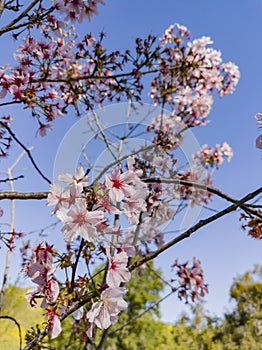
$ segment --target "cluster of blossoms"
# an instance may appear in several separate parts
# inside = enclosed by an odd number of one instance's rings
[[[206,145],[203,145],[200,151],[195,154],[194,153],[193,159],[195,160],[196,164],[199,163],[204,167],[208,167],[209,166],[213,167],[217,167],[221,165],[223,163],[225,156],[227,159],[229,163],[233,155],[233,152],[230,146],[225,142],[222,144],[217,144],[215,149]]]
[[[111,173],[105,175],[105,180],[100,183],[96,182],[92,185],[89,184],[90,178],[85,173],[83,167],[78,167],[74,175],[66,173],[59,176],[58,180],[66,184],[65,188],[57,184],[51,184],[48,198],[48,205],[54,206],[53,212],[63,223],[62,230],[65,234],[64,238],[66,242],[71,243],[79,236],[87,242],[99,247],[103,246],[107,240],[106,235],[117,235],[117,254],[112,256],[109,248],[106,249],[107,267],[105,282],[98,300],[92,304],[91,308],[84,316],[89,322],[88,336],[94,334],[95,326],[105,329],[117,320],[118,313],[127,308],[127,303],[123,300],[123,295],[127,290],[120,285],[129,281],[130,275],[128,268],[128,257],[135,255],[135,245],[140,243],[147,244],[153,242],[159,247],[164,243],[162,225],[173,219],[176,210],[169,204],[174,196],[174,185],[167,185],[160,183],[150,183],[150,178],[154,179],[158,176],[174,173],[174,161],[165,159],[165,148],[156,145],[158,152],[145,152],[141,158],[129,157],[126,166],[128,171],[123,171],[120,166],[115,167]],[[125,215],[130,226],[125,230],[118,226],[111,226],[110,217]],[[180,188],[177,192],[178,198],[184,190]],[[145,183],[142,178],[148,178],[149,182]],[[55,322],[57,326],[57,317]]]
[[[95,325],[101,329],[107,329],[109,326],[117,321],[117,316],[119,313],[127,308],[127,304],[122,297],[124,293],[126,293],[126,288],[120,287],[121,283],[127,283],[131,277],[131,275],[127,267],[128,261],[128,257],[127,253],[123,251],[117,254],[113,257],[111,257],[109,248],[107,249],[108,261],[108,267],[107,271],[106,280],[107,288],[102,292],[99,300],[93,304],[90,310],[87,314],[87,317],[90,323],[89,336],[92,337],[92,333]]]
[[[144,88],[142,77],[148,73],[152,73],[152,69],[159,71],[152,81],[150,95],[156,104],[170,104],[172,111],[168,124],[181,121],[188,126],[198,126],[207,123],[206,119],[213,102],[213,93],[215,89],[223,96],[233,91],[239,79],[239,69],[232,63],[222,63],[220,52],[206,46],[213,42],[207,37],[189,41],[189,32],[185,27],[177,25],[171,26],[161,40],[161,45],[157,47],[155,38],[151,36],[144,40],[137,38],[134,56],[128,51],[122,53],[118,51],[108,52],[102,45],[104,34],[100,35],[99,39],[95,39],[91,34],[86,34],[82,40],[63,22],[54,15],[57,11],[71,19],[80,20],[97,11],[97,3],[103,1],[84,1],[54,0],[53,4],[56,11],[47,15],[45,24],[41,28],[41,37],[37,40],[31,31],[24,39],[24,43],[18,47],[14,57],[18,64],[14,69],[8,66],[2,67],[0,74],[0,98],[6,98],[10,95],[15,102],[20,102],[30,109],[38,122],[39,128],[38,132],[41,136],[45,136],[47,131],[53,128],[52,122],[58,117],[66,114],[71,105],[79,115],[81,102],[88,109],[103,105],[105,101],[117,101],[129,99],[137,101],[141,101],[141,93]],[[126,68],[130,73],[123,74]]]
[[[178,269],[177,274],[179,278],[179,284],[180,286],[178,292],[178,297],[181,299],[185,299],[187,304],[189,297],[193,301],[200,296],[203,297],[208,291],[207,286],[204,282],[203,275],[203,271],[198,260],[193,259],[193,263],[191,267],[188,267],[188,262],[183,264],[179,264],[177,260],[172,266]]]
[[[26,295],[28,300],[32,306],[37,304],[36,298],[43,298],[41,305],[41,307],[45,308],[55,303],[58,297],[59,293],[59,286],[56,280],[53,275],[55,271],[55,268],[53,262],[53,256],[54,252],[52,246],[49,246],[46,242],[46,246],[42,246],[41,244],[37,245],[33,252],[31,259],[29,263],[24,269],[24,270],[33,283],[37,284],[37,286],[29,289]]]
[[[98,10],[97,5],[100,4],[104,4],[104,0],[50,0],[56,10],[58,10],[61,15],[65,16],[65,20],[68,20],[73,22],[77,21],[81,23],[84,19],[86,19],[90,21],[93,16],[98,14]]]
[[[104,214],[110,214],[108,215],[125,213],[128,220],[136,222],[137,211],[146,210],[145,204],[146,186],[138,176],[142,173],[132,168],[132,159],[129,159],[128,164],[129,169],[124,173],[117,166],[111,174],[107,174],[104,182],[98,185],[97,193],[93,194],[88,186],[89,178],[84,172],[83,167],[78,167],[74,175],[71,175],[67,173],[60,175],[58,179],[66,184],[65,188],[57,184],[50,185],[50,193],[48,196],[48,205],[55,206],[53,213],[63,222],[62,232],[65,232],[65,241],[69,243],[76,240],[79,235],[88,243],[103,245],[104,237],[107,233],[114,231]],[[126,308],[127,304],[122,297],[126,290],[119,286],[123,283],[127,283],[130,278],[130,273],[127,268],[128,261],[128,257],[134,255],[134,251],[133,247],[123,246],[118,248],[118,253],[111,257],[110,249],[106,249],[106,253],[108,260],[107,272],[105,282],[99,300],[93,304],[90,310],[86,315],[90,325],[89,334],[91,337],[93,331],[94,325],[103,329],[107,328],[117,320],[118,313]],[[48,315],[55,315],[55,322],[49,321],[54,323],[56,330],[50,327],[52,334],[58,334],[57,309],[53,314],[49,312]],[[123,203],[122,210],[118,209],[116,203]]]
[[[245,221],[247,223],[242,224],[242,228],[245,230],[247,230],[249,235],[256,239],[262,239],[262,219],[258,217],[251,216],[243,213],[241,213],[241,215],[240,219]],[[258,213],[261,217],[262,212],[260,209],[258,212]]]
[[[160,72],[152,81],[150,95],[156,104],[161,104],[163,100],[172,107],[174,117],[179,115],[187,126],[198,126],[206,123],[206,118],[210,111],[212,106],[213,100],[212,96],[214,89],[218,90],[220,97],[233,92],[238,82],[240,75],[238,67],[231,62],[226,63],[222,63],[221,53],[215,49],[206,47],[214,42],[208,37],[203,37],[189,42],[190,32],[185,26],[176,24],[169,27],[160,41],[163,48],[163,53],[159,63]]]

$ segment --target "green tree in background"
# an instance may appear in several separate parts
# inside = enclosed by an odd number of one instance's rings
[[[231,312],[226,313],[223,318],[211,317],[205,309],[202,301],[200,299],[195,306],[189,306],[189,313],[183,313],[173,325],[163,323],[160,319],[160,303],[166,281],[162,279],[161,271],[154,268],[153,262],[149,262],[143,269],[139,269],[128,284],[128,292],[126,296],[128,308],[126,313],[121,313],[118,322],[108,331],[105,342],[100,344],[101,349],[112,350],[217,350],[262,350],[262,266],[256,265],[253,270],[245,273],[234,280],[230,292],[230,296],[235,302]],[[38,330],[36,324],[40,325],[44,320],[40,310],[29,307],[24,297],[25,289],[13,286],[9,286],[6,297],[3,310],[18,321],[21,327],[22,337],[26,334],[25,330],[30,328],[33,320],[34,331]],[[67,320],[64,333],[54,340],[47,339],[43,346],[38,346],[36,350],[61,350],[72,349],[77,350],[92,349],[91,343],[85,348],[78,332],[85,333],[87,326],[84,318],[75,323]],[[1,341],[0,350],[18,349],[19,343],[19,335],[17,326],[10,319],[1,319],[0,326]],[[103,332],[99,331],[97,338],[96,346],[98,346]]]
[[[220,332],[217,333],[217,338],[221,337],[221,341],[223,345],[222,349],[229,350],[246,350],[250,349],[258,350],[262,350],[262,266],[256,265],[253,270],[245,273],[241,276],[237,277],[232,285],[230,292],[230,296],[234,300],[236,304],[232,312],[225,314],[225,318],[223,322],[220,326]]]

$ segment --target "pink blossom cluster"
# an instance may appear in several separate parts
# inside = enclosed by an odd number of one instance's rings
[[[27,293],[27,299],[31,305],[37,305],[36,298],[43,297],[41,305],[44,308],[55,303],[58,297],[59,293],[59,288],[58,284],[53,275],[55,271],[55,268],[53,262],[53,248],[46,243],[44,247],[41,244],[37,245],[33,251],[30,262],[24,269],[24,270],[30,278],[33,283],[37,284],[37,286],[30,289]]]
[[[58,283],[54,277],[54,273],[56,269],[53,263],[53,258],[54,252],[53,247],[45,243],[45,246],[38,244],[35,248],[32,253],[31,259],[23,269],[34,284],[38,285],[29,289],[26,294],[27,301],[28,301],[32,307],[37,305],[37,299],[43,299],[40,306],[46,310],[46,315],[48,320],[46,328],[52,339],[53,338],[57,337],[62,330],[60,323],[60,316],[56,311],[57,307],[55,304],[58,298],[60,290]]]
[[[210,147],[206,145],[203,145],[200,151],[193,155],[193,158],[197,165],[198,163],[204,167],[208,167],[209,166],[213,167],[217,167],[221,165],[226,157],[229,163],[233,155],[233,153],[232,148],[228,145],[229,144],[225,142],[222,144],[217,144],[215,148]]]
[[[164,114],[153,118],[151,124],[151,126],[147,128],[147,131],[153,131],[157,136],[153,137],[153,142],[157,143],[164,148],[165,146],[169,149],[173,149],[177,148],[182,141],[183,140],[182,136],[182,132],[186,126],[182,121],[180,117],[171,115]]]
[[[107,288],[103,290],[100,296],[99,300],[94,303],[89,311],[88,310],[87,317],[90,324],[90,328],[88,333],[89,337],[92,337],[92,331],[95,325],[101,329],[107,329],[109,326],[117,321],[117,316],[119,313],[127,308],[127,304],[125,300],[124,302],[123,295],[127,292],[127,288],[120,287],[121,284],[130,281],[131,275],[127,267],[128,261],[128,256],[126,252],[122,251],[118,253],[113,257],[111,257],[110,250],[108,247],[107,251],[108,261],[108,267],[107,271],[106,280]]]
[[[208,291],[207,285],[204,283],[203,272],[199,260],[193,259],[193,263],[191,267],[188,267],[188,261],[183,264],[179,264],[177,260],[174,263],[173,267],[177,268],[177,273],[179,280],[178,297],[181,299],[185,299],[187,304],[188,302],[189,296],[194,303],[195,298],[203,297]]]
[[[160,73],[152,80],[150,96],[156,104],[160,104],[163,100],[167,103],[171,105],[174,115],[180,117],[184,123],[190,126],[197,126],[205,124],[207,116],[211,109],[213,101],[213,91],[217,89],[221,97],[234,91],[240,77],[239,68],[231,62],[226,63],[222,63],[221,52],[207,46],[213,43],[209,37],[203,37],[189,42],[190,32],[185,26],[176,24],[169,27],[160,41],[163,48],[163,54],[158,63],[160,68]]]
[[[129,222],[135,224],[137,223],[140,212],[146,211],[146,204],[145,200],[147,193],[147,187],[140,179],[141,172],[131,170],[133,160],[129,159],[129,170],[125,172],[121,171],[119,167],[116,167],[111,174],[106,174],[104,182],[100,184],[95,196],[93,203],[90,202],[90,195],[87,191],[85,197],[85,187],[88,183],[89,177],[84,175],[84,171],[82,167],[78,168],[74,176],[67,174],[63,174],[59,176],[59,180],[64,182],[68,185],[63,189],[59,184],[52,184],[50,187],[50,192],[48,196],[48,205],[55,205],[53,212],[63,223],[62,231],[65,232],[65,240],[69,242],[73,241],[79,235],[89,242],[95,243],[98,239],[98,231],[105,233],[111,229],[104,214],[125,214]],[[117,203],[122,202],[122,207],[117,208]]]
[[[109,61],[101,62],[101,68],[99,75],[105,79],[85,79],[89,76],[92,77],[96,70],[96,62],[99,56],[104,50],[100,42],[96,42],[95,38],[91,35],[87,34],[82,41],[76,42],[76,35],[72,30],[66,28],[62,22],[56,20],[54,16],[49,15],[49,21],[47,25],[42,27],[42,38],[37,40],[30,34],[24,38],[24,43],[18,47],[14,57],[18,63],[18,66],[11,68],[7,66],[1,70],[0,79],[0,98],[6,98],[8,93],[12,95],[13,100],[24,104],[31,109],[33,115],[37,120],[39,124],[39,132],[40,136],[45,136],[48,129],[52,130],[52,122],[57,118],[65,115],[70,105],[79,113],[78,105],[82,101],[89,109],[94,103],[101,104],[106,99],[112,100],[115,93],[113,91],[115,82],[109,78],[112,72],[118,68],[118,62],[116,62],[118,55],[122,61],[121,54],[117,52],[107,56]]]
[[[94,15],[98,15],[98,7],[97,9],[98,4],[105,4],[103,0],[50,0],[54,7],[60,14],[65,15],[65,20],[68,20],[73,22],[77,21],[81,23],[84,19],[86,19],[90,21],[93,16]]]
[[[161,41],[161,47],[155,45],[155,38],[150,36],[146,40],[136,39],[136,60],[128,51],[122,53],[118,51],[109,52],[102,46],[103,34],[96,40],[91,34],[87,34],[81,41],[72,28],[66,27],[65,23],[49,13],[45,24],[41,28],[42,32],[40,38],[36,39],[30,32],[25,38],[23,44],[19,46],[14,56],[19,65],[13,68],[6,66],[1,69],[0,76],[0,97],[5,98],[9,93],[14,101],[22,103],[32,111],[32,115],[37,119],[39,126],[38,134],[45,136],[47,131],[53,128],[52,122],[58,117],[66,115],[69,105],[73,107],[79,115],[79,106],[82,102],[88,110],[96,106],[102,106],[105,101],[119,101],[126,98],[140,101],[143,88],[142,76],[152,72],[152,67],[157,68],[158,72],[152,81],[150,95],[157,104],[169,104],[172,108],[172,115],[175,120],[179,119],[189,126],[198,126],[206,123],[206,119],[213,102],[213,93],[215,89],[222,95],[233,92],[239,78],[238,68],[232,63],[222,63],[220,52],[208,47],[212,42],[208,36],[189,42],[189,31],[183,26],[177,25],[169,27]],[[54,0],[53,5],[61,13],[77,20],[96,12],[98,1],[84,1]],[[126,67],[129,71],[128,75],[122,74]]]

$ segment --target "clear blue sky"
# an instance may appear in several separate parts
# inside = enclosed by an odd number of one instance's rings
[[[128,1],[118,0],[107,1],[106,6],[100,7],[100,15],[85,25],[84,31],[97,33],[103,30],[107,35],[107,46],[113,49],[130,49],[136,37],[144,37],[149,34],[161,35],[168,26],[175,22],[186,25],[190,29],[192,37],[211,36],[215,48],[221,50],[224,61],[233,61],[240,67],[241,78],[235,93],[222,99],[217,98],[210,115],[211,123],[195,133],[199,143],[213,145],[227,141],[233,147],[234,155],[231,163],[223,165],[215,177],[215,186],[238,198],[261,185],[261,153],[255,147],[255,139],[259,133],[254,117],[256,113],[262,111],[262,0],[244,1],[231,0],[209,1],[139,0]],[[242,273],[257,263],[262,263],[262,242],[256,241],[246,236],[243,232],[237,215],[231,214],[196,233],[193,237],[177,245],[157,260],[157,265],[161,267],[166,275],[170,277],[170,263],[177,258],[182,262],[196,256],[202,263],[209,288],[206,307],[213,313],[222,314],[228,306],[230,284],[237,273]],[[66,131],[75,121],[74,117],[58,121],[54,131],[45,139],[34,138],[34,132],[28,133],[31,117],[25,112],[21,114],[20,108],[12,108],[9,112],[13,113],[16,120],[15,125],[17,133],[27,146],[35,145],[34,154],[40,165],[51,179],[54,157],[59,143]],[[49,212],[46,208],[42,209],[43,204],[30,202],[26,204],[17,201],[16,226],[18,230],[31,230],[45,226],[48,219]],[[31,171],[27,170],[30,174],[30,182],[26,180],[18,182],[15,189],[25,191],[47,190],[46,184]],[[178,314],[185,307],[173,297],[163,304],[163,319],[170,322],[177,318]],[[23,172],[23,167],[30,169],[29,163],[25,159],[17,169],[17,173]],[[210,206],[224,208],[227,203],[216,201]],[[9,56],[13,45],[8,36],[6,42],[10,46]],[[13,155],[1,168],[13,160]],[[5,56],[1,58],[1,63],[5,63]],[[16,150],[17,155],[21,152]]]

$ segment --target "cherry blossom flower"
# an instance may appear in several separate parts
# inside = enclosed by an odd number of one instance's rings
[[[46,136],[46,133],[48,129],[51,130],[53,129],[53,125],[49,124],[44,124],[40,122],[39,123],[39,128],[36,133],[36,137],[38,134],[42,137]]]
[[[131,279],[131,275],[127,267],[128,260],[128,256],[127,255],[124,251],[117,254],[112,258],[110,254],[110,250],[108,249],[107,248],[108,264],[108,268],[106,278],[106,282],[109,287],[119,287],[122,282],[127,282]]]
[[[74,175],[72,175],[68,173],[64,173],[58,176],[58,180],[68,184],[68,185],[79,184],[82,188],[82,190],[84,186],[87,186],[90,178],[86,175],[82,166],[81,166],[77,168]]]
[[[50,335],[51,339],[53,339],[57,337],[62,331],[60,319],[60,315],[56,312],[57,308],[58,307],[54,307],[50,309],[47,309],[47,311],[45,315],[48,317],[48,325],[47,323],[46,330],[49,335]]]
[[[217,144],[215,149],[206,145],[203,145],[200,151],[193,155],[193,158],[196,163],[206,167],[209,165],[212,167],[215,166],[220,166],[223,162],[225,156],[227,159],[229,163],[233,155],[233,152],[231,148],[228,144],[228,143],[224,142],[223,144]]]
[[[75,320],[79,320],[83,317],[84,313],[84,309],[85,308],[81,307],[79,308],[75,311],[73,312],[72,316]],[[74,305],[73,303],[72,307]]]
[[[133,195],[124,200],[123,208],[126,215],[130,224],[138,224],[139,220],[140,213],[143,212],[147,211],[147,207],[146,202],[144,198],[144,191],[142,190],[137,190]]]
[[[50,185],[50,191],[47,198],[47,205],[50,206],[55,206],[55,207],[52,212],[52,214],[54,214],[62,207],[63,207],[68,200],[69,198],[69,191],[62,188],[59,184],[54,183]]]
[[[36,297],[43,297],[44,299],[42,300],[41,307],[46,307],[50,304],[55,303],[59,295],[59,287],[57,282],[53,276],[55,269],[53,262],[52,251],[52,247],[46,244],[46,246],[38,245],[34,250],[30,261],[27,267],[24,268],[24,270],[30,278],[32,282],[38,285],[38,286],[32,288],[27,291],[26,296],[27,300],[32,306],[37,303],[35,302]]]
[[[111,177],[108,174],[104,177],[106,178],[105,183],[106,189],[109,190],[109,195],[111,200],[119,202],[123,200],[125,196],[129,197],[130,195],[131,197],[134,192],[133,188],[130,184],[137,179],[137,177],[133,172],[129,171],[122,173],[120,172],[120,168],[118,167],[113,170]]]
[[[93,323],[101,329],[107,329],[109,326],[117,321],[117,315],[122,311],[126,309],[128,305],[127,304],[122,297],[126,290],[125,288],[115,288],[109,287],[101,293],[100,301],[95,302],[92,306],[90,311],[88,311],[87,316],[91,324]]]
[[[64,224],[61,231],[66,232],[65,237],[64,236],[65,241],[70,242],[80,235],[86,240],[90,242],[95,242],[97,238],[97,232],[96,225],[100,223],[104,218],[104,212],[99,210],[95,211],[87,211],[85,198],[78,198],[75,203],[75,207],[71,209],[67,209],[63,207],[56,212],[58,217]]]
[[[198,260],[193,259],[193,263],[192,267],[188,267],[188,262],[183,264],[179,264],[177,260],[175,262],[173,266],[178,269],[177,274],[180,278],[179,283],[180,285],[178,293],[178,298],[185,298],[187,304],[188,300],[189,295],[193,301],[200,296],[204,296],[208,291],[207,286],[204,282],[203,275],[203,271]]]

